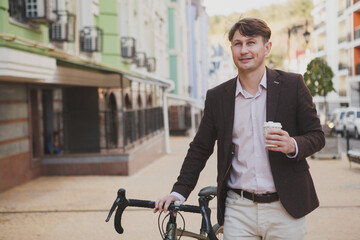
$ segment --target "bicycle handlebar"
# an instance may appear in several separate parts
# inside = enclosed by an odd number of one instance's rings
[[[117,197],[112,206],[106,219],[106,223],[110,220],[112,213],[116,210],[114,222],[114,227],[116,231],[121,234],[125,231],[121,225],[121,218],[124,211],[126,207],[130,206],[137,207],[151,208],[151,209],[155,208],[155,202],[153,201],[132,199],[126,199],[125,194],[125,189],[118,189]],[[206,225],[206,229],[208,236],[210,240],[218,240],[215,235],[212,228],[210,217],[211,210],[207,207],[206,201],[203,197],[199,197],[199,206],[189,205],[178,205],[174,203],[171,203],[168,208],[169,211],[179,211],[197,213],[201,213],[205,221]]]

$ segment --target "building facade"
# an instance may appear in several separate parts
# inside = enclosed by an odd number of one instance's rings
[[[170,52],[167,44],[169,37],[169,8],[183,1],[157,0],[52,0],[32,1],[3,0],[0,4],[0,179],[0,192],[42,175],[131,174],[150,163],[165,152],[167,116],[167,94],[174,91],[176,83],[171,77]]]
[[[328,95],[330,113],[334,108],[348,106],[360,106],[360,92],[359,88],[360,78],[360,30],[360,1],[356,0],[314,0],[312,14],[314,18],[314,31],[313,36],[315,47],[315,56],[325,58],[332,69],[335,75],[333,79],[334,87],[337,92]],[[324,101],[321,98],[317,97],[318,102]]]

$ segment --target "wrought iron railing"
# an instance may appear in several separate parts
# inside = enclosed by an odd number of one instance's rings
[[[125,146],[132,144],[136,141],[141,140],[152,134],[158,130],[162,129],[164,127],[163,120],[163,113],[161,107],[155,107],[151,108],[136,110],[128,110],[124,112],[124,135],[123,133],[124,141]]]
[[[122,149],[134,145],[135,142],[140,141],[147,138],[159,130],[163,129],[164,125],[163,120],[163,112],[162,107],[154,107],[145,109],[118,111],[113,112],[111,111],[106,111],[100,112],[100,116],[101,148],[106,149]]]

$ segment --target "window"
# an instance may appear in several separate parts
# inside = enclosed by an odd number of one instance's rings
[[[27,22],[25,12],[25,4],[24,0],[9,0],[9,13],[12,18],[22,23],[26,23]]]

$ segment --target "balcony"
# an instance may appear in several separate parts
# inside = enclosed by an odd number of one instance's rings
[[[319,23],[314,26],[314,30],[316,30],[325,26],[325,22],[323,21]]]
[[[354,39],[356,40],[360,38],[360,27],[359,26],[355,28],[354,31]]]
[[[346,90],[342,89],[340,89],[339,92],[339,96],[346,97],[347,95]]]
[[[355,75],[360,75],[360,63],[357,63],[355,66]]]
[[[340,16],[344,14],[346,8],[343,8],[338,11],[338,16]]]
[[[342,36],[338,38],[338,43],[341,43],[346,41],[347,40],[347,36]]]
[[[338,69],[341,70],[348,69],[348,65],[345,63],[340,62],[338,65]]]

